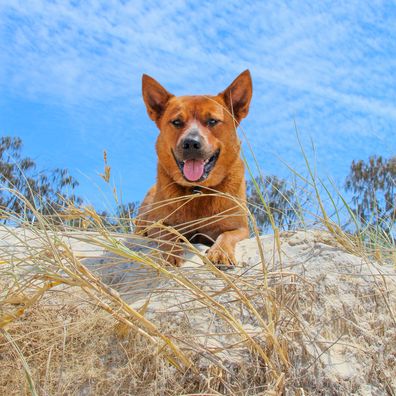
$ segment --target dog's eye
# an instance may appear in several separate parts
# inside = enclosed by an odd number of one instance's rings
[[[172,120],[171,123],[171,124],[177,128],[179,128],[183,126],[183,121],[179,119],[174,119],[176,120]]]
[[[207,125],[210,127],[212,127],[216,125],[216,123],[217,125],[219,121],[215,119],[212,118],[207,120]]]

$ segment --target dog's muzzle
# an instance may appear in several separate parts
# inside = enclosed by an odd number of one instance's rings
[[[183,176],[187,181],[192,182],[201,182],[207,179],[210,173],[213,169],[215,165],[220,154],[220,148],[216,152],[205,159],[195,159],[179,160],[176,156],[174,152],[172,151],[174,158]]]
[[[178,143],[176,149],[173,153],[175,160],[185,179],[190,182],[198,182],[203,181],[208,177],[216,162],[220,152],[219,149],[214,153],[197,129],[193,129],[186,134]]]

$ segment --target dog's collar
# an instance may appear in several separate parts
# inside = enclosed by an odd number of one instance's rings
[[[200,186],[194,186],[192,189],[192,193],[195,194],[202,194],[202,191]]]

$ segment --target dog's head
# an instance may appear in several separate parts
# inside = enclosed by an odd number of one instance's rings
[[[230,171],[231,165],[239,157],[240,143],[236,133],[236,127],[243,118],[247,115],[252,94],[252,83],[250,73],[247,69],[242,73],[222,92],[215,96],[183,96],[177,97],[171,94],[155,80],[147,75],[143,75],[142,82],[143,97],[150,117],[156,124],[160,131],[156,146],[160,166],[168,173],[176,183],[186,186],[197,185],[213,187],[219,184]]]

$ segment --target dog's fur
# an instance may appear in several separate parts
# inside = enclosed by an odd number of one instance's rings
[[[143,96],[149,117],[156,123],[160,131],[156,146],[158,158],[157,175],[157,182],[148,192],[139,210],[136,231],[163,241],[162,246],[166,260],[173,265],[180,265],[179,248],[175,240],[175,233],[165,231],[157,222],[173,227],[190,241],[212,245],[206,255],[215,265],[224,266],[235,264],[234,252],[236,243],[248,236],[247,216],[241,208],[246,199],[244,172],[244,165],[240,155],[240,142],[237,136],[236,127],[247,114],[252,94],[252,85],[250,73],[247,69],[235,79],[230,86],[216,96],[185,96],[177,97],[171,94],[151,77],[143,74],[142,83]],[[188,158],[192,164],[201,164],[210,157],[208,164],[212,164],[217,152],[218,157],[207,176],[206,168],[199,181],[191,181],[186,177]],[[190,136],[199,140],[199,160],[194,159],[196,147],[188,144]],[[231,198],[225,195],[230,195],[236,198],[240,204]]]

